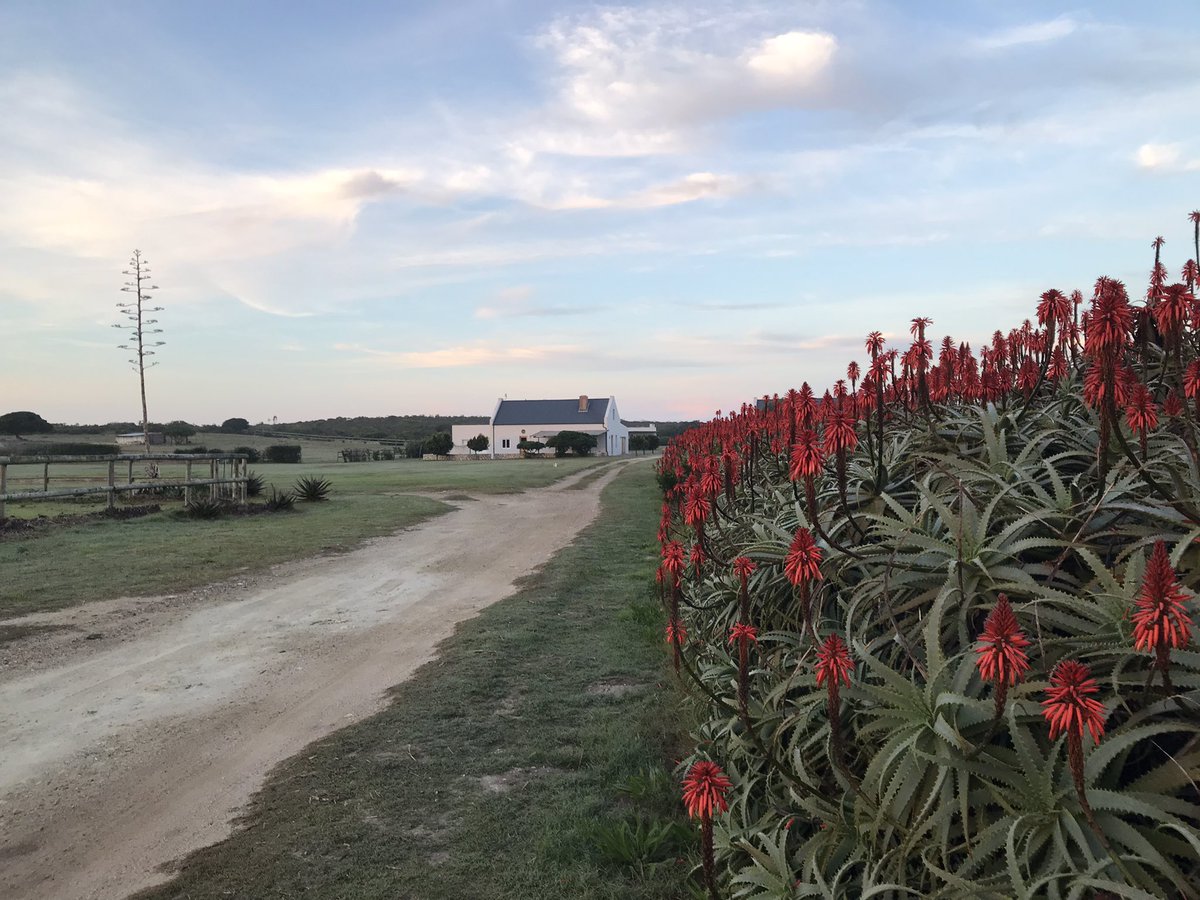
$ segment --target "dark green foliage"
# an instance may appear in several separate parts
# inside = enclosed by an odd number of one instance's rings
[[[596,440],[595,436],[569,430],[564,430],[553,436],[546,442],[546,446],[555,450],[555,455],[562,458],[569,452],[579,456],[588,456],[596,446]]]
[[[194,496],[185,506],[186,513],[190,518],[201,519],[217,519],[225,510],[225,505],[221,500],[208,496]]]
[[[186,442],[197,433],[197,429],[193,425],[181,420],[176,420],[160,426],[156,425],[151,425],[151,430],[161,431],[165,437],[170,438],[176,442]]]
[[[332,486],[328,480],[314,476],[307,476],[299,479],[295,484],[292,491],[299,500],[306,502],[318,502],[327,500]]]
[[[294,509],[296,498],[294,494],[290,491],[278,492],[272,484],[270,491],[267,495],[265,501],[265,505],[267,509],[273,512],[284,511],[290,511]]]
[[[206,454],[210,452],[206,446],[202,445],[189,445],[182,447],[175,447],[172,452],[176,455],[197,455]]]
[[[695,840],[693,830],[679,820],[659,820],[639,816],[615,821],[604,821],[593,823],[587,833],[600,860],[609,864],[626,866],[641,871],[652,864],[673,862],[675,858],[689,851]]]
[[[424,453],[433,455],[444,456],[450,454],[453,447],[453,440],[451,434],[439,432],[428,437],[423,443]]]
[[[261,454],[256,448],[248,446],[234,447],[232,452],[238,454],[244,454],[247,458],[247,464],[254,464],[260,462]]]
[[[528,455],[532,455],[537,456],[546,446],[544,442],[524,440],[518,442],[517,449]]]
[[[20,455],[29,456],[96,456],[115,455],[121,452],[116,445],[111,445],[77,442],[40,443],[8,444],[12,456]]]
[[[9,434],[14,435],[50,433],[54,431],[54,427],[39,415],[30,411],[16,411],[0,415],[0,434]]]
[[[262,494],[265,486],[264,478],[260,475],[252,472],[247,472],[246,493],[248,497],[255,497]]]
[[[250,423],[244,418],[235,417],[225,420],[220,427],[220,431],[239,434],[247,432],[250,427]]]
[[[336,418],[277,424],[270,429],[275,433],[335,437],[404,440],[417,445],[427,436],[436,432],[450,432],[454,424],[486,425],[489,421],[486,416],[442,416],[408,415],[399,416]]]
[[[467,447],[472,453],[477,454],[489,448],[489,438],[483,434],[479,434],[467,440]]]
[[[423,443],[420,441],[409,441],[405,447],[404,454],[406,459],[420,459],[423,454]]]
[[[659,437],[655,434],[635,434],[630,436],[629,441],[629,449],[635,453],[646,452],[651,452],[657,449],[659,445]]]
[[[262,463],[301,463],[301,445],[272,445],[267,447],[262,456]]]

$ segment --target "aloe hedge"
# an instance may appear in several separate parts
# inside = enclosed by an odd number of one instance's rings
[[[1047,290],[1038,305],[1038,320],[996,336],[978,352],[947,337],[934,352],[927,319],[914,319],[909,349],[892,351],[878,332],[867,337],[868,362],[818,399],[807,386],[710,421],[670,442],[658,467],[664,493],[659,576],[675,664],[701,707],[695,752],[680,768],[713,761],[729,776],[728,811],[714,818],[717,880],[722,897],[1196,897],[1200,893],[1200,656],[1191,632],[1200,565],[1200,308],[1194,298],[1196,265],[1189,260],[1181,283],[1171,285],[1157,260],[1145,302],[1131,303],[1122,284],[1102,277],[1091,300]]]

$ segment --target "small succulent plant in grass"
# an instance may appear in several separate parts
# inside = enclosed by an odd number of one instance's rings
[[[224,510],[224,504],[216,498],[206,496],[192,499],[185,507],[185,511],[190,518],[210,520],[218,518]]]
[[[296,501],[295,495],[290,491],[279,492],[273,485],[270,491],[266,497],[265,504],[268,510],[273,512],[284,511],[289,511],[293,509]]]
[[[246,487],[246,492],[247,496],[254,497],[262,495],[265,487],[265,482],[262,476],[256,473],[250,472],[247,474]]]
[[[326,479],[310,476],[299,478],[293,488],[293,492],[299,500],[306,502],[318,502],[327,500],[332,487],[331,483]]]

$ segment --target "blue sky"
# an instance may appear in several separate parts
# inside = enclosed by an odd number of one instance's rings
[[[697,418],[806,381],[824,388],[862,355],[863,336],[875,328],[902,340],[912,316],[932,316],[935,333],[974,343],[1020,323],[1046,288],[1086,289],[1103,273],[1142,289],[1159,233],[1173,274],[1192,253],[1188,212],[1200,206],[1200,12],[1194,0],[1151,4],[1014,2],[702,2],[617,5],[479,0],[436,3],[7,2],[0,9],[0,301],[4,311],[1,406],[72,423],[138,419],[137,381],[116,345],[122,269],[136,246],[152,264],[166,342],[147,378],[151,418],[204,422],[415,413],[489,414],[496,398],[615,394],[625,418]]]

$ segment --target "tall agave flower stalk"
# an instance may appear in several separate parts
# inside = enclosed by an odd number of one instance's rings
[[[748,710],[749,694],[749,647],[751,643],[757,643],[757,628],[744,622],[737,622],[732,627],[729,639],[730,644],[736,646],[738,654],[738,696],[739,712],[744,722],[749,726],[749,714]]]
[[[728,811],[727,793],[733,784],[717,764],[706,760],[699,760],[692,765],[683,781],[683,799],[689,816],[699,820],[701,825],[702,863],[705,885],[711,900],[720,900],[717,883],[713,843],[713,817],[715,813]]]

